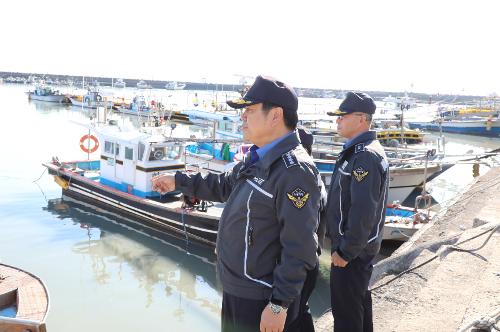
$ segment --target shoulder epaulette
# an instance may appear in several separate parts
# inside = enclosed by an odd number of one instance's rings
[[[294,150],[291,150],[282,155],[282,158],[286,167],[288,168],[299,165],[299,163],[293,151]]]
[[[363,143],[359,143],[355,145],[355,153],[359,153],[360,152],[365,151],[365,144]]]

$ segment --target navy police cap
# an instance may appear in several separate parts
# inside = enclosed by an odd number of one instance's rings
[[[332,112],[328,112],[329,115],[335,116],[339,116],[351,113],[357,112],[369,114],[375,114],[376,106],[372,98],[368,94],[361,92],[355,92],[351,91],[347,93],[345,98],[340,105],[338,110]]]
[[[258,75],[253,84],[242,98],[226,102],[231,108],[241,108],[260,103],[269,103],[278,106],[280,106],[287,110],[296,112],[298,108],[298,98],[293,88],[280,81],[270,77],[265,77]]]

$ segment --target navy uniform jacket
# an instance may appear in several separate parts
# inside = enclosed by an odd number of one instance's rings
[[[320,205],[320,176],[312,159],[300,144],[297,135],[290,135],[276,145],[260,160],[252,165],[248,156],[230,171],[222,174],[194,175],[176,173],[176,188],[185,194],[198,197],[206,200],[226,202],[225,208],[220,219],[216,246],[217,258],[217,269],[224,291],[232,295],[243,298],[261,300],[271,298],[288,303],[293,302],[300,294],[308,270],[312,270],[317,264],[317,251],[318,245],[316,232],[318,225]]]
[[[368,131],[359,135],[342,150],[336,163],[329,190],[327,207],[322,217],[326,219],[328,232],[332,242],[332,252],[337,251],[341,257],[348,261],[360,256],[376,255],[380,248],[385,216],[385,210],[389,185],[389,170],[387,158],[382,146],[376,139],[376,132]]]

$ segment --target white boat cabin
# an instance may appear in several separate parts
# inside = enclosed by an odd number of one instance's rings
[[[101,145],[100,172],[100,183],[131,194],[141,197],[156,197],[161,194],[152,191],[151,179],[155,176],[167,172],[172,172],[185,169],[185,164],[181,159],[184,152],[184,143],[174,142],[165,142],[163,135],[153,136],[144,133],[136,132],[122,132],[116,127],[116,131],[109,130],[97,134]]]

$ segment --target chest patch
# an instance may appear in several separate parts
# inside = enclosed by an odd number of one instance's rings
[[[254,176],[253,180],[260,185],[262,185],[265,180],[261,178],[255,177]]]
[[[359,166],[361,167],[356,168],[352,173],[355,179],[359,182],[360,182],[366,178],[368,174],[368,170],[367,172],[363,167]]]
[[[294,206],[295,207],[299,209],[303,208],[309,198],[309,193],[305,192],[305,191],[298,187],[290,193],[287,193],[287,196]]]

